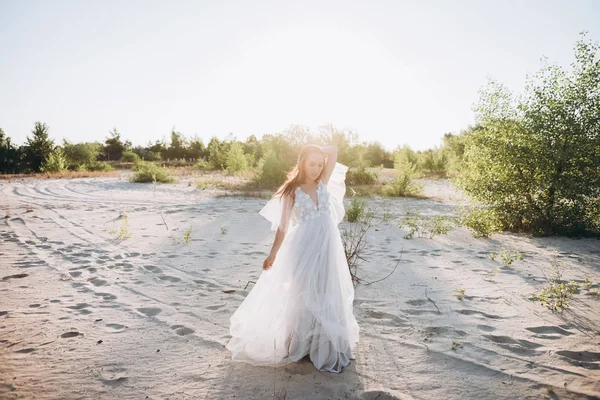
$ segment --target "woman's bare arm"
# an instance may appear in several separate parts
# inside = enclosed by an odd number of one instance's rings
[[[277,230],[272,248],[269,254],[263,263],[263,269],[266,270],[270,268],[273,264],[283,241],[285,237],[291,215],[292,210],[293,206],[293,200],[288,196],[283,199],[283,207],[282,214],[279,226]]]
[[[325,146],[321,147],[321,149],[327,158],[327,160],[320,178],[327,184],[335,167],[337,160],[338,150],[337,146],[333,145],[334,146]]]

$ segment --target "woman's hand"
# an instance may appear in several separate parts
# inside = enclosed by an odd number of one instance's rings
[[[267,258],[264,260],[263,265],[263,270],[268,270],[273,264],[275,260],[275,255],[269,254]]]

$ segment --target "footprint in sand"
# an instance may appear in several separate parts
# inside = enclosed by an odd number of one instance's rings
[[[431,334],[442,335],[444,336],[463,337],[467,336],[467,333],[461,330],[458,330],[452,327],[446,326],[431,326],[433,327],[429,327],[425,328],[425,331]]]
[[[67,306],[67,308],[77,310],[86,309],[84,308],[90,307],[90,304],[84,303],[78,303],[77,305],[71,306]]]
[[[15,353],[27,354],[30,353],[34,352],[37,349],[33,348],[25,348],[27,349],[23,349],[15,351]]]
[[[492,331],[496,330],[496,328],[491,326],[485,325],[477,325],[477,328],[483,331],[488,332],[492,332]]]
[[[152,265],[144,265],[143,267],[144,269],[153,273],[161,273],[162,271],[159,267]]]
[[[193,280],[193,282],[207,287],[212,289],[215,288],[219,288],[219,285],[217,285],[211,282],[203,280]]]
[[[0,311],[0,316],[4,316],[8,315],[8,311]]]
[[[71,338],[75,337],[84,336],[83,333],[82,333],[75,331],[69,331],[71,332],[67,332],[60,335],[61,338]]]
[[[429,302],[425,299],[412,299],[414,300],[410,300],[406,301],[406,305],[407,304],[415,306],[422,306],[427,304]]]
[[[579,351],[581,352],[564,350],[562,351],[557,351],[556,354],[574,361],[585,362],[589,362],[594,363],[600,361],[600,352]]]
[[[215,305],[206,307],[207,310],[212,310],[210,311],[218,310],[226,305],[224,304],[220,305]]]
[[[105,286],[107,282],[106,280],[100,279],[95,277],[93,278],[88,279],[88,282],[92,283],[93,285],[97,287],[101,286]]]
[[[478,314],[486,318],[493,319],[504,319],[504,318],[498,315],[488,314],[484,312],[473,310],[468,309],[465,309],[461,310],[456,310],[456,312],[457,312],[464,315],[471,315]]]
[[[81,271],[73,271],[68,273],[72,277],[77,278],[75,277],[80,277],[82,273]]]
[[[153,307],[149,307],[147,308],[137,308],[136,310],[142,314],[148,317],[153,317],[157,315],[162,312],[162,309],[160,308]]]
[[[181,336],[185,336],[194,333],[194,330],[190,328],[188,328],[182,325],[174,325],[170,327],[175,331],[175,333]]]
[[[532,356],[538,354],[538,352],[534,350],[542,346],[542,345],[532,342],[526,340],[522,340],[514,339],[506,336],[484,335],[482,336],[488,339],[502,348],[512,352],[516,354],[521,355]]]
[[[109,293],[104,293],[98,292],[93,295],[98,296],[104,297],[103,298],[103,300],[108,301],[114,300],[118,297]]]
[[[20,279],[24,278],[28,276],[28,274],[22,273],[23,274],[18,274],[6,276],[1,279],[3,281],[7,281],[11,279]]]
[[[160,275],[158,278],[164,281],[168,281],[173,283],[180,282],[181,280],[180,278],[167,275]]]
[[[540,326],[536,327],[531,327],[525,328],[528,330],[535,333],[542,334],[555,334],[567,336],[572,335],[573,333],[561,328],[557,326]]]
[[[107,332],[114,333],[118,333],[124,331],[128,327],[120,324],[118,324],[112,323],[110,324],[106,324],[105,327],[110,329],[106,329]]]
[[[371,310],[368,310],[364,313],[369,317],[379,321],[375,325],[392,326],[406,326],[406,321],[402,318],[393,314]]]

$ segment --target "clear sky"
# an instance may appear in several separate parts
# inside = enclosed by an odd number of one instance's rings
[[[363,141],[380,141],[388,150],[405,143],[418,150],[440,144],[444,132],[457,132],[473,123],[472,106],[489,75],[516,91],[522,91],[526,75],[540,69],[542,56],[568,67],[580,31],[587,30],[591,39],[600,42],[600,0],[408,1],[312,1],[144,0],[60,1],[0,0],[0,127],[20,145],[38,120],[49,124],[51,138],[75,141],[103,141],[113,126],[136,145],[168,137],[173,127],[187,136],[199,135],[206,143],[213,135],[224,139],[230,132],[241,140],[249,135],[281,132],[292,124],[305,125],[314,131],[324,123],[355,131]]]

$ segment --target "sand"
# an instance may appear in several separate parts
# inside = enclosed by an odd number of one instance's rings
[[[396,226],[407,207],[428,215],[452,215],[465,201],[445,180],[426,181],[429,199],[372,200],[369,204],[378,212],[387,208],[396,218],[373,229],[368,236],[367,259],[358,272],[366,282],[384,278],[399,261],[396,271],[384,281],[356,287],[355,314],[362,331],[356,359],[340,374],[318,372],[308,360],[275,369],[231,362],[227,349],[229,317],[251,289],[274,237],[267,222],[257,215],[265,199],[215,196],[216,191],[200,191],[184,179],[177,185],[130,184],[125,173],[119,178],[94,178],[50,180],[22,179],[0,182],[0,398],[75,399],[269,399],[529,399],[550,398],[573,399],[600,398],[600,300],[583,290],[574,296],[567,311],[554,313],[532,300],[532,294],[545,284],[540,266],[550,267],[556,250],[567,280],[600,282],[600,241],[592,239],[532,238],[523,235],[497,234],[488,239],[475,239],[465,227],[434,238],[403,239],[407,231]],[[491,251],[502,253],[504,249],[519,250],[525,256],[508,267],[489,257]]]

